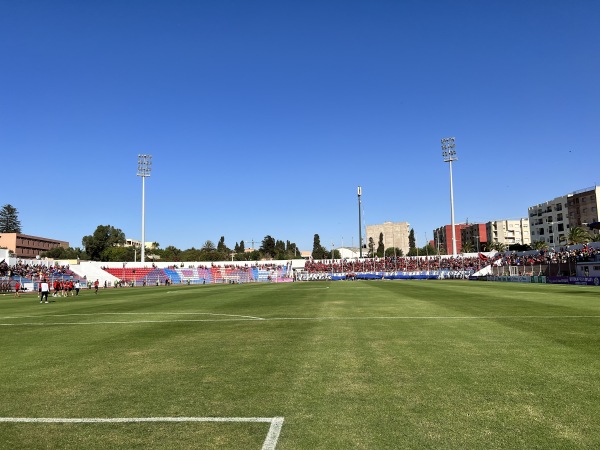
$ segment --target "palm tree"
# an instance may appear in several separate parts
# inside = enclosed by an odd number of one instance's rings
[[[487,245],[487,251],[493,251],[502,252],[506,250],[506,248],[505,244],[498,242],[488,242]]]
[[[540,241],[536,241],[531,244],[532,249],[540,251],[543,250],[547,250],[549,247],[548,243],[542,240],[538,240]]]
[[[212,251],[216,249],[214,243],[210,240],[206,240],[202,248],[203,251]]]
[[[588,232],[582,227],[577,226],[570,229],[568,235],[561,237],[561,241],[566,241],[567,245],[580,244],[586,243],[590,240],[590,236]]]
[[[472,253],[474,249],[473,245],[470,241],[466,241],[462,243],[462,253]]]

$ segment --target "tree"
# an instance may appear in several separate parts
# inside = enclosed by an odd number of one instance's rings
[[[268,235],[263,238],[259,251],[265,255],[267,257],[269,257],[274,258],[276,255],[276,251],[275,247],[276,243],[275,239],[269,235]]]
[[[203,251],[208,251],[208,252],[216,250],[215,249],[214,243],[210,240],[206,240],[202,248]]]
[[[288,259],[287,257],[285,243],[281,240],[276,240],[275,247],[275,259],[279,260]]]
[[[92,235],[82,237],[82,243],[91,260],[98,261],[102,261],[104,257],[103,253],[109,248],[125,244],[125,235],[123,231],[112,226],[108,225],[99,225]]]
[[[171,246],[166,247],[161,253],[162,253],[161,258],[162,258],[167,261],[180,261],[181,259],[181,250],[171,245]]]
[[[288,259],[301,258],[301,253],[296,244],[291,242],[288,240],[286,243],[286,251],[288,255]]]
[[[384,255],[385,248],[384,243],[384,238],[383,233],[380,233],[379,238],[377,250],[377,256],[379,257],[383,257]]]
[[[18,211],[11,204],[5,204],[0,210],[0,233],[21,233],[21,226],[20,222],[18,218]]]
[[[400,257],[404,256],[402,250],[403,249],[390,247],[385,249],[385,256],[387,257],[391,257],[395,256]]]
[[[466,241],[462,242],[462,253],[472,253],[474,249],[473,246],[473,244],[469,241]]]
[[[506,251],[506,245],[500,242],[489,242],[487,245],[488,251],[493,251],[502,252]]]
[[[375,255],[375,245],[373,237],[369,237],[368,242],[368,254],[371,256],[369,257],[374,257]]]
[[[576,227],[570,228],[568,235],[561,237],[561,241],[566,241],[567,245],[580,244],[587,243],[590,239],[589,233],[583,228],[578,226],[574,226]]]
[[[548,243],[542,240],[537,240],[539,241],[534,241],[531,246],[533,250],[537,250],[538,251],[543,250],[547,250],[549,247]]]
[[[223,235],[220,239],[218,244],[217,245],[217,251],[223,253],[229,253],[230,251],[225,244],[225,239]]]
[[[509,247],[512,251],[521,252],[528,251],[532,250],[531,246],[527,244],[513,244]]]
[[[436,254],[436,249],[429,243],[428,243],[423,247],[422,251],[424,252],[422,254],[426,255],[431,256]]]
[[[75,248],[70,247],[66,248],[60,246],[49,250],[40,254],[41,257],[44,257],[61,260],[70,259],[75,259],[86,260],[90,257],[81,249],[79,247]]]
[[[415,248],[416,244],[415,234],[414,233],[414,229],[411,228],[410,232],[409,233],[409,249],[411,249]]]
[[[101,260],[104,261],[118,262],[119,261],[133,261],[135,252],[133,246],[128,247],[120,246],[114,246],[108,247],[102,252]]]
[[[202,260],[202,259],[204,255],[203,251],[192,247],[192,248],[185,250],[181,253],[181,261],[197,261]]]
[[[328,252],[326,250],[321,244],[320,242],[320,238],[318,234],[315,234],[314,237],[313,242],[313,246],[312,257],[315,259],[323,259]]]
[[[254,250],[248,253],[247,254],[247,260],[252,261],[257,261],[261,259],[261,255],[259,251],[258,250]]]

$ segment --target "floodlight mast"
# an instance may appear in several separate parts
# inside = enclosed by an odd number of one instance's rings
[[[138,154],[138,167],[137,176],[142,177],[142,220],[141,243],[141,262],[144,263],[145,261],[145,178],[150,176],[151,171],[152,159],[152,155],[144,154]]]
[[[455,225],[454,218],[454,202],[453,187],[452,166],[452,162],[458,160],[457,154],[455,150],[455,138],[453,137],[441,139],[442,154],[445,162],[449,162],[450,176],[450,193],[451,215],[451,222],[452,244],[452,254],[453,256],[457,254],[456,239]]]
[[[358,186],[357,193],[358,191],[358,204],[359,224],[359,255],[361,259],[363,257],[362,252],[362,234],[361,213],[361,198],[362,190],[361,186]]]

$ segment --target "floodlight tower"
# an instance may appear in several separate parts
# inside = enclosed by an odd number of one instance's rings
[[[358,186],[358,191],[357,189],[358,195],[358,203],[359,223],[359,255],[361,259],[362,257],[362,234],[361,213],[361,198],[362,190],[361,186]]]
[[[152,159],[152,155],[142,154],[138,154],[138,167],[137,176],[142,177],[142,220],[141,243],[141,262],[144,263],[145,261],[145,178],[150,176],[151,171]]]
[[[449,162],[450,176],[450,192],[451,214],[451,221],[452,243],[452,254],[456,255],[457,251],[456,244],[456,236],[454,218],[454,204],[453,187],[452,166],[452,162],[458,160],[457,154],[455,150],[455,138],[453,137],[441,139],[442,154],[445,162]]]

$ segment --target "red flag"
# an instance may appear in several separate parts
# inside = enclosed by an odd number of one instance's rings
[[[483,261],[487,261],[488,259],[489,258],[481,253],[479,253],[479,259]]]

